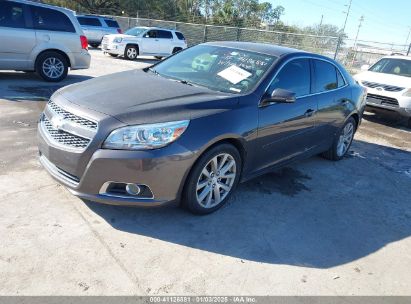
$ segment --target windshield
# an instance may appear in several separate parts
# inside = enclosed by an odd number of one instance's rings
[[[411,77],[411,60],[408,60],[396,58],[383,58],[375,64],[369,69],[369,71],[381,73],[391,74],[400,76]]]
[[[252,90],[278,57],[258,53],[229,48],[207,45],[199,45],[186,50],[158,64],[154,68],[155,72],[164,77],[187,83],[206,87],[210,89],[224,92],[237,93],[245,93]]]
[[[138,36],[143,33],[146,29],[144,28],[135,27],[130,29],[125,32],[126,35]]]

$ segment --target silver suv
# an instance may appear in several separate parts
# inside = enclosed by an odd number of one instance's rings
[[[121,34],[122,31],[117,21],[109,17],[105,17],[92,15],[77,15],[77,18],[83,30],[83,31],[87,38],[91,47],[96,48],[100,45],[102,40],[105,35],[112,34]]]
[[[66,77],[69,69],[87,69],[90,65],[91,57],[87,50],[88,42],[72,10],[21,0],[1,0],[0,5],[0,70],[36,71],[44,80],[55,82],[60,81]]]

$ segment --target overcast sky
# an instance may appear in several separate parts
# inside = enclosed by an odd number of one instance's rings
[[[347,23],[346,32],[350,38],[354,39],[356,34],[361,14],[365,19],[359,33],[359,39],[400,44],[405,44],[411,25],[411,0],[352,0],[351,12]],[[342,27],[345,19],[344,11],[346,11],[349,0],[270,0],[274,6],[281,5],[285,8],[285,14],[281,20],[288,24],[294,24],[302,26],[309,25],[320,22],[322,14],[324,17],[323,23],[329,23]],[[411,35],[407,42],[411,42]]]

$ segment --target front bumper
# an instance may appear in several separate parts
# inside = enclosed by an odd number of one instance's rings
[[[71,152],[54,146],[44,134],[40,124],[38,134],[40,161],[44,167],[54,179],[67,187],[71,193],[83,199],[107,204],[137,206],[156,206],[179,200],[181,191],[189,171],[195,160],[194,153],[175,143],[162,149],[145,151],[130,151],[99,149],[95,150],[88,162],[81,176],[75,176],[64,167],[65,160],[75,158]],[[108,182],[144,184],[148,186],[153,194],[152,198],[143,198],[106,193],[103,189]]]
[[[124,54],[126,45],[121,43],[105,43],[103,39],[103,42],[101,46],[101,47],[103,51],[104,52],[112,54],[122,55]]]

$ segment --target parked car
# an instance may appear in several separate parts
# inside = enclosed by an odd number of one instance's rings
[[[366,87],[368,91],[367,100],[367,106],[377,108],[382,108],[387,110],[394,111],[408,118],[408,124],[411,128],[411,57],[397,55],[392,56],[388,56],[381,59],[371,67],[367,65],[362,66],[363,72],[355,76],[355,78],[362,86]]]
[[[89,45],[94,48],[98,48],[99,47],[104,36],[108,34],[121,34],[122,32],[121,28],[116,20],[112,18],[92,15],[77,15],[77,18],[89,42]]]
[[[63,88],[53,95],[39,122],[39,141],[40,161],[50,174],[76,195],[87,200],[111,204],[155,206],[178,200],[194,213],[206,214],[220,208],[228,199],[239,182],[247,180],[294,161],[321,153],[328,159],[339,160],[347,153],[360,122],[365,104],[365,89],[356,83],[341,65],[329,58],[292,49],[265,44],[238,42],[212,42],[189,48],[149,68],[108,75]]]
[[[154,56],[159,59],[170,55],[187,48],[187,43],[183,34],[177,31],[159,28],[149,27],[135,27],[128,30],[123,34],[109,35],[104,36],[102,46],[103,51],[114,57],[121,56],[130,60],[135,60],[139,55],[146,56]]]
[[[63,8],[20,0],[6,0],[0,2],[0,70],[36,71],[44,80],[55,82],[60,81],[66,77],[69,69],[89,69],[91,57],[87,50],[88,44],[87,39],[83,34],[82,30],[73,12]]]

